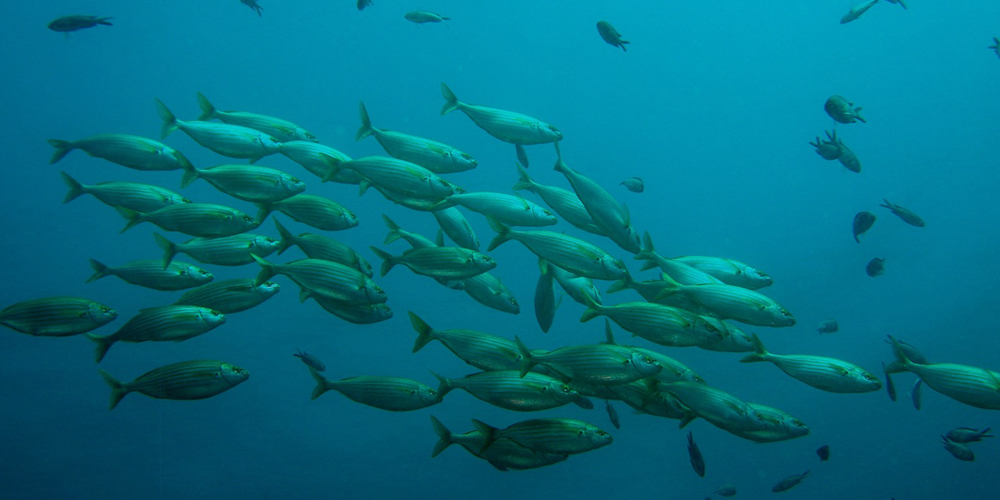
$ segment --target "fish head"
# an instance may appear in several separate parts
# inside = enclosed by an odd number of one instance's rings
[[[693,325],[698,333],[700,333],[707,341],[714,342],[723,340],[725,334],[729,333],[727,328],[724,325],[720,328],[704,318],[694,315],[696,318]]]
[[[457,189],[457,186],[444,179],[432,174],[425,179],[428,184],[432,193],[436,196],[443,198],[446,198],[456,193]]]
[[[296,132],[295,137],[299,140],[310,141],[308,142],[319,143],[318,138],[311,133],[303,129],[299,128]]]
[[[284,175],[280,177],[279,183],[284,190],[288,193],[297,194],[305,191],[306,187],[305,183],[296,177],[288,175]]]
[[[193,265],[187,265],[177,273],[182,276],[187,276],[198,284],[202,284],[210,282],[214,279],[214,275],[211,272]]]
[[[273,282],[268,281],[253,287],[253,290],[257,293],[266,298],[270,298],[272,296],[276,294],[280,291],[280,285]]]
[[[852,378],[863,384],[871,391],[875,391],[881,389],[882,385],[880,380],[870,373],[862,369],[863,370],[858,370],[853,373]]]
[[[358,254],[357,261],[355,267],[361,272],[368,277],[373,277],[373,270],[371,265],[369,262],[359,255]]]
[[[384,303],[378,303],[370,306],[370,313],[372,318],[376,320],[376,322],[390,319],[393,317],[393,313],[390,307]]]
[[[202,320],[205,324],[214,328],[223,324],[226,322],[226,316],[222,313],[216,310],[207,308],[202,308],[199,313]]]
[[[787,327],[794,326],[796,323],[794,316],[787,310],[776,303],[770,303],[772,304],[762,305],[761,309],[770,315],[771,326],[780,327]]]
[[[274,252],[280,246],[280,241],[270,237],[260,236],[256,236],[249,244],[250,249],[256,249],[259,251],[258,256],[262,256],[261,253],[265,256]]]
[[[543,123],[538,123],[538,130],[541,136],[548,140],[545,142],[557,142],[563,139],[562,133],[555,127],[549,124]]]
[[[96,302],[90,302],[86,313],[83,313],[96,323],[103,325],[117,318],[117,312],[112,308]]]
[[[514,295],[509,292],[506,288],[502,288],[498,293],[502,299],[504,304],[504,310],[513,314],[517,314],[520,312],[520,308],[519,304]]]
[[[578,392],[566,384],[554,380],[543,387],[543,390],[549,394],[554,401],[565,403],[579,400],[581,396]]]
[[[773,280],[770,276],[763,272],[751,267],[747,267],[738,271],[743,273],[744,277],[757,288],[763,288],[773,284]]]
[[[544,225],[552,225],[557,223],[557,219],[551,211],[545,208],[536,205],[531,208],[534,218],[538,221]]]
[[[593,425],[588,424],[578,432],[581,437],[585,438],[596,447],[601,447],[610,444],[613,440],[611,435]]]
[[[269,153],[276,153],[281,151],[283,147],[282,142],[267,134],[262,133],[258,136],[257,140],[265,151]]]
[[[645,355],[637,351],[633,351],[626,362],[630,365],[632,369],[643,376],[643,378],[654,375],[663,370],[663,366],[651,356]]]
[[[364,291],[369,303],[373,304],[386,303],[387,297],[383,289],[376,284],[370,279],[366,278],[363,287]]]
[[[477,252],[472,252],[470,258],[476,269],[481,269],[485,271],[491,270],[497,266],[496,261],[491,257],[487,255]]]
[[[223,363],[220,367],[219,375],[232,386],[235,386],[245,381],[249,378],[249,371],[228,363]]]
[[[439,395],[437,390],[421,384],[420,386],[412,391],[411,395],[415,397],[423,403],[429,406],[437,403],[441,401],[443,395]]]
[[[251,230],[256,228],[260,225],[258,221],[252,217],[242,212],[238,212],[234,217],[246,230]]]
[[[605,255],[600,258],[602,266],[605,272],[617,279],[623,279],[627,274],[627,270],[622,259],[616,259],[608,255]]]
[[[474,168],[479,164],[475,159],[475,158],[468,154],[461,151],[457,156],[454,157],[455,161],[460,164],[467,166],[469,169]]]
[[[345,210],[339,214],[339,216],[347,228],[351,228],[355,227],[360,223],[357,217],[352,211]]]

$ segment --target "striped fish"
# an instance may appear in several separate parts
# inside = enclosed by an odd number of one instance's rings
[[[52,139],[47,142],[56,149],[50,161],[50,165],[58,162],[70,152],[76,149],[82,150],[91,156],[103,159],[128,168],[145,171],[161,171],[180,170],[191,163],[178,151],[158,141],[142,137],[123,134],[101,134],[75,141],[69,141]]]
[[[375,247],[370,247],[373,252],[384,261],[381,267],[381,276],[385,276],[395,265],[402,264],[409,268],[415,273],[435,278],[450,280],[460,280],[472,277],[495,268],[497,264],[492,258],[484,254],[463,248],[455,247],[436,247],[415,248],[407,251],[401,255],[395,256]]]
[[[336,170],[328,179],[332,182],[357,185],[363,178],[357,171],[346,169],[337,169],[331,166],[329,158],[334,158],[339,161],[350,161],[350,157],[331,147],[308,141],[293,141],[283,143],[281,153],[293,161],[299,164],[312,174],[321,179],[327,178],[331,170]]]
[[[481,452],[485,438],[477,429],[464,434],[453,434],[433,416],[431,418],[434,429],[439,438],[432,452],[432,458],[436,456],[453,444],[458,444],[471,454],[479,458],[486,460],[497,469],[502,471],[511,470],[524,470],[551,465],[565,460],[569,455],[542,453],[522,446],[508,439],[499,439],[493,442],[487,450]]]
[[[754,290],[770,286],[773,282],[772,278],[766,274],[742,262],[732,259],[716,257],[698,256],[682,256],[671,260],[681,262],[706,273],[729,285],[738,286]]]
[[[160,187],[147,184],[128,182],[105,182],[92,185],[83,185],[64,172],[60,173],[69,190],[62,203],[67,203],[84,194],[90,194],[107,205],[114,207],[120,206],[141,213],[151,212],[170,205],[184,203],[191,203],[191,200],[169,190]]]
[[[732,319],[743,323],[760,326],[785,327],[794,326],[795,320],[791,313],[774,300],[755,291],[731,285],[721,284],[681,285],[667,275],[662,275],[668,286],[657,297],[662,298],[675,294],[681,294],[710,310],[721,319]]]
[[[258,227],[259,223],[251,217],[239,210],[224,206],[211,204],[189,203],[170,205],[155,211],[147,213],[139,213],[118,206],[118,211],[128,222],[121,232],[124,232],[138,224],[145,222],[150,222],[166,230],[179,232],[198,237],[215,237],[230,236],[252,230]]]
[[[807,425],[798,419],[778,409],[759,404],[747,403],[761,417],[765,427],[757,430],[744,430],[737,428],[731,429],[730,432],[742,438],[757,442],[777,442],[801,437],[809,434],[809,429]]]
[[[598,316],[606,316],[627,331],[657,344],[676,347],[698,346],[716,342],[722,339],[720,331],[701,317],[685,310],[647,302],[630,302],[611,306],[607,306],[591,303],[581,317],[580,322],[586,322]]]
[[[657,254],[649,233],[645,232],[643,236],[643,244],[641,250],[635,255],[635,259],[646,261],[641,270],[646,270],[658,267],[666,274],[682,285],[719,284],[723,282],[707,273],[682,262],[665,258]]]
[[[318,229],[332,231],[346,230],[357,226],[359,222],[357,216],[345,207],[331,200],[319,196],[304,194],[299,194],[284,200],[267,204],[258,204],[259,211],[257,217],[258,221],[262,222],[272,211],[278,211],[297,221]]]
[[[557,266],[547,266],[555,280],[560,286],[572,299],[581,304],[586,305],[591,302],[602,304],[602,299],[600,293],[594,285],[590,278],[578,276]]]
[[[19,332],[35,336],[63,337],[85,333],[105,325],[117,317],[117,313],[109,307],[88,299],[72,297],[49,297],[20,302],[9,306],[0,311],[0,324]]]
[[[256,279],[255,284],[259,285],[278,273],[289,277],[297,284],[315,294],[342,301],[357,304],[373,304],[387,302],[385,292],[369,278],[355,269],[335,262],[316,259],[303,259],[284,264],[272,264],[257,256],[252,256],[262,268]]]
[[[322,375],[311,368],[310,372],[317,383],[310,397],[314,400],[329,390],[335,390],[354,401],[369,406],[389,411],[397,412],[419,410],[439,403],[442,399],[435,389],[413,380],[403,378],[382,376],[360,376],[334,381],[327,379]]]
[[[515,336],[521,359],[520,374],[525,375],[535,364],[540,364],[569,379],[591,385],[613,385],[626,383],[656,375],[663,369],[653,358],[628,348],[611,344],[593,344],[569,346],[546,352],[532,352]]]
[[[924,384],[942,394],[962,403],[979,408],[985,409],[1000,410],[1000,373],[987,369],[965,365],[948,363],[918,364],[909,359],[906,352],[898,341],[890,336],[895,357],[901,369],[916,374]]]
[[[169,266],[176,254],[183,253],[202,263],[226,266],[238,266],[254,263],[252,256],[266,257],[279,248],[279,242],[269,237],[251,234],[240,234],[217,238],[196,238],[183,243],[174,243],[158,233],[154,233],[154,238],[159,246],[165,251],[163,260],[164,268]]]
[[[361,182],[362,192],[366,189],[366,181],[388,190],[421,198],[438,199],[448,197],[456,192],[455,186],[429,170],[413,163],[395,158],[379,156],[369,156],[347,161],[343,161],[336,158],[328,157],[331,164],[335,169],[346,169],[355,170],[366,179]],[[331,180],[336,170],[331,170],[323,180],[324,182]]]
[[[732,395],[703,383],[680,381],[667,384],[659,383],[657,388],[673,395],[683,404],[699,416],[715,426],[732,433],[762,430],[767,428],[763,418],[755,409]]]
[[[611,444],[612,436],[593,425],[577,420],[552,418],[554,419],[533,419],[516,423],[504,429],[495,428],[477,420],[473,420],[474,427],[486,438],[481,451],[487,450],[497,439],[506,438],[530,449],[545,453],[562,454],[575,454],[590,451]]]
[[[520,366],[520,356],[517,346],[513,341],[487,333],[471,330],[460,329],[454,330],[435,330],[422,319],[413,312],[409,312],[409,318],[414,329],[418,334],[412,352],[416,353],[433,340],[437,340],[458,357],[470,365],[484,371],[517,370]]]
[[[317,138],[312,134],[301,127],[287,120],[254,113],[238,111],[218,111],[202,93],[198,92],[197,96],[202,114],[198,119],[203,121],[218,119],[226,124],[242,126],[263,132],[273,137],[280,142],[297,141],[304,141],[317,142]]]
[[[680,420],[682,427],[692,420],[698,418],[696,414],[686,407],[675,397],[669,393],[657,390],[657,384],[655,380],[649,379],[643,379],[626,384],[607,386],[609,390],[620,400],[640,413],[671,419]]]
[[[347,245],[327,236],[309,233],[302,233],[296,236],[289,231],[275,218],[275,223],[281,239],[277,249],[279,255],[293,245],[298,247],[308,258],[326,260],[339,263],[356,269],[370,278],[373,274],[372,267],[367,261]]]
[[[308,290],[303,287],[300,297],[304,301],[309,298],[313,299],[327,312],[345,321],[355,324],[373,324],[393,318],[393,313],[390,307],[384,303],[364,304],[353,303],[331,298]]]
[[[241,200],[256,203],[273,203],[286,199],[302,192],[306,189],[306,185],[298,179],[282,171],[266,167],[250,165],[219,165],[208,169],[186,168],[182,181],[182,188],[185,188],[197,179],[204,179],[220,191]]]
[[[458,208],[452,207],[447,209],[432,211],[433,215],[444,232],[450,239],[460,246],[470,250],[479,251],[480,247],[479,239],[474,232],[471,225]]]
[[[95,273],[85,282],[89,283],[107,276],[116,276],[131,284],[162,291],[173,291],[191,288],[211,282],[214,278],[212,273],[191,264],[179,262],[173,262],[164,267],[163,261],[155,260],[144,260],[136,261],[117,267],[110,267],[90,258],[90,264]]]
[[[226,315],[248,310],[266,301],[280,291],[280,286],[272,282],[264,282],[256,286],[253,279],[232,279],[213,282],[188,291],[177,300],[176,305],[194,305],[216,310]]]
[[[478,213],[482,214],[508,226],[527,226],[538,227],[556,224],[557,220],[548,210],[521,197],[502,193],[482,192],[451,195],[436,206],[443,208],[459,205]]]
[[[389,230],[389,232],[384,239],[383,243],[387,245],[401,238],[405,241],[410,244],[412,248],[422,248],[440,246],[440,245],[419,234],[404,230],[389,217],[383,214],[383,220]]]
[[[649,357],[658,363],[663,368],[650,379],[666,383],[678,381],[688,381],[704,383],[704,379],[684,364],[670,357],[658,352],[640,347],[630,346],[625,346],[632,350]],[[618,345],[615,341],[609,320],[605,318],[605,330],[606,338],[605,343],[611,345]]]
[[[499,279],[488,272],[485,272],[463,280],[463,291],[468,295],[481,304],[496,310],[512,314],[519,314],[520,308],[518,301],[512,293]]]
[[[788,375],[808,385],[824,391],[838,393],[860,393],[881,390],[881,382],[873,375],[859,366],[839,359],[812,355],[780,355],[769,353],[757,336],[753,334],[752,338],[755,352],[742,358],[741,363],[766,362],[771,362]]]
[[[461,389],[481,400],[495,406],[514,411],[538,411],[559,407],[579,399],[580,395],[562,381],[540,373],[528,373],[522,378],[516,370],[506,370],[504,371],[486,371],[470,375],[460,379],[449,379],[435,374],[439,381],[438,393],[443,397],[453,389]]]
[[[536,320],[543,332],[548,332],[552,325],[557,305],[555,297],[553,282],[554,280],[548,264],[544,259],[539,259],[540,274],[539,279],[536,285],[534,299],[534,309]]]
[[[487,250],[491,251],[507,241],[514,240],[519,241],[539,257],[556,266],[580,276],[596,279],[619,279],[625,275],[626,271],[623,263],[595,245],[565,234],[548,231],[517,231],[491,220],[490,225],[498,233]]]
[[[710,316],[702,315],[702,318],[717,328],[722,335],[722,340],[698,346],[705,350],[721,352],[750,352],[754,350],[752,337],[734,325]]]
[[[538,194],[544,202],[565,220],[574,226],[587,232],[603,236],[602,232],[575,193],[558,187],[539,184],[530,177],[525,168],[518,164],[519,181],[513,186],[513,190],[524,190]]]
[[[710,310],[680,294],[661,296],[665,289],[672,289],[672,285],[664,279],[656,280],[637,281],[627,272],[623,279],[614,282],[607,288],[607,294],[615,293],[627,289],[632,289],[648,302],[684,309],[705,316],[713,313]]]
[[[373,135],[388,154],[396,158],[419,165],[437,174],[462,172],[475,168],[477,164],[476,160],[470,155],[445,144],[435,141],[398,132],[380,129],[373,127],[365,106],[362,101],[359,106],[359,111],[362,124],[356,135],[358,141],[366,137]]]
[[[218,311],[197,306],[181,305],[172,305],[143,309],[112,335],[100,336],[87,333],[87,337],[97,344],[95,359],[100,363],[112,345],[117,342],[127,342],[136,343],[149,341],[162,342],[180,342],[206,333],[226,323],[226,317]]]
[[[444,200],[444,198],[438,197],[422,197],[390,190],[376,184],[372,184],[367,181],[363,181],[361,187],[361,195],[365,192],[368,187],[374,187],[386,199],[392,202],[414,211],[430,212],[434,210],[438,203]]]
[[[250,164],[265,156],[277,153],[281,150],[282,145],[277,139],[263,132],[242,126],[222,123],[198,121],[180,121],[173,114],[162,102],[156,99],[158,113],[164,122],[160,138],[164,138],[175,130],[180,129],[199,144],[221,155],[233,158],[250,159]]]
[[[175,400],[194,400],[210,398],[228,390],[246,381],[249,377],[248,371],[228,363],[210,360],[198,360],[176,363],[157,368],[140,376],[131,382],[123,384],[103,370],[98,370],[106,382],[111,388],[110,409],[114,409],[124,396],[132,392],[137,392],[153,398]]]

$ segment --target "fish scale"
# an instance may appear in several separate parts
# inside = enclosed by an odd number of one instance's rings
[[[193,236],[210,237],[230,236],[256,228],[259,224],[243,212],[229,207],[211,204],[189,203],[183,204],[170,205],[158,210],[144,214],[131,215],[126,212],[121,212],[130,220],[122,232],[137,224],[143,222],[151,222],[166,230],[180,232]]]
[[[605,344],[593,344],[563,347],[550,352],[537,354],[528,352],[526,348],[522,348],[522,370],[536,362],[544,365],[569,378],[590,384],[611,385],[627,383],[657,374],[662,368],[649,357],[627,348]]]
[[[557,220],[547,210],[518,196],[500,193],[486,192],[475,192],[477,193],[456,194],[449,197],[438,205],[445,207],[449,207],[457,204],[475,212],[491,217],[500,222],[508,225],[529,226],[545,226],[555,224]]]
[[[461,379],[452,380],[437,376],[441,382],[439,393],[443,396],[452,389],[461,389],[481,400],[498,407],[514,411],[537,411],[559,407],[578,399],[580,395],[559,380],[539,373],[528,373],[522,378],[516,370],[505,370],[503,371],[488,371],[470,375]]]
[[[338,263],[316,259],[304,259],[291,262],[287,264],[271,264],[255,256],[255,259],[263,268],[255,283],[261,283],[274,274],[284,274],[301,286],[313,292],[333,298],[359,304],[374,303],[384,303],[386,299],[380,288],[360,272],[355,269]]]
[[[270,282],[263,283],[258,286],[254,285],[254,279],[232,279],[207,284],[188,291],[177,300],[176,305],[195,305],[217,310],[225,314],[245,311],[262,303],[278,292],[280,288],[277,284]]]
[[[420,409],[439,403],[441,399],[432,388],[418,382],[409,379],[394,377],[372,376],[363,376],[353,377],[337,381],[329,381],[320,376],[316,379],[327,390],[332,389],[357,402],[389,411],[408,411]],[[319,375],[316,371],[310,370],[315,378]],[[313,399],[319,396],[314,392]]]
[[[981,368],[964,365],[945,363],[924,365],[911,365],[908,369],[919,376],[926,384],[936,391],[960,402],[976,407],[986,409],[1000,409],[1000,373]]]
[[[299,222],[304,223],[318,229],[333,231],[349,229],[358,226],[358,220],[355,214],[343,206],[329,199],[313,195],[299,194],[271,204],[258,204],[260,211],[257,218],[261,223],[272,211],[276,210]]]
[[[141,376],[134,381],[125,385],[130,392],[141,392],[146,395],[156,398],[173,399],[201,399],[213,396],[215,390],[224,390],[234,386],[219,372],[225,364],[208,360],[183,362],[156,369]]]
[[[256,203],[274,203],[288,198],[305,190],[305,184],[296,178],[280,170],[252,165],[220,165],[202,170],[192,168],[187,170],[181,185],[185,187],[197,178],[203,178],[221,192],[241,200]]]
[[[126,167],[140,170],[161,171],[180,170],[191,163],[178,151],[158,141],[139,136],[123,134],[101,134],[75,141],[50,140],[49,143],[57,149],[49,163],[55,163],[74,149],[80,149],[86,152],[91,156],[101,158]]]
[[[332,161],[336,169],[353,169],[372,182],[386,189],[419,197],[436,198],[445,197],[454,193],[454,189],[445,181],[429,170],[413,163],[389,157],[375,156],[370,156],[343,162]]]
[[[516,231],[491,221],[498,234],[490,246],[491,251],[509,239],[519,241],[539,257],[558,267],[581,276],[596,279],[620,279],[626,272],[623,264],[596,246],[574,237],[550,231]]]

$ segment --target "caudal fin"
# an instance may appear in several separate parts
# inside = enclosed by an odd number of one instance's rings
[[[112,376],[103,370],[99,369],[99,372],[108,386],[112,389],[110,400],[109,410],[113,410],[118,404],[124,396],[130,392],[127,387]]]
[[[396,262],[395,258],[389,253],[375,247],[371,246],[370,249],[380,258],[384,260],[380,269],[380,275],[384,276],[395,266]]]
[[[261,270],[258,275],[253,286],[259,286],[275,275],[277,273],[274,264],[272,264],[255,254],[251,253],[251,257],[261,266]]]
[[[277,255],[281,254],[294,244],[294,237],[290,231],[280,223],[280,222],[276,217],[275,221],[275,225],[279,234],[279,243],[277,249]]]
[[[488,216],[487,217],[490,227],[498,234],[491,242],[488,248],[488,251],[492,251],[507,241],[511,240],[511,229],[503,224]]]
[[[889,334],[888,338],[892,347],[892,350],[898,364],[895,365],[891,364],[885,368],[887,370],[910,371],[910,367],[913,363],[907,356],[905,351],[902,347],[898,340],[897,340]]]
[[[431,370],[431,374],[438,380],[439,384],[437,391],[437,397],[439,401],[443,399],[445,395],[451,391],[454,387],[451,380],[432,371]]]
[[[323,394],[333,388],[329,380],[327,379],[313,368],[309,366],[309,370],[311,375],[317,383],[311,394],[311,400],[315,400]]]
[[[181,186],[183,189],[187,187],[201,176],[201,172],[189,162],[181,162],[182,167],[184,171],[181,181]]]
[[[619,40],[620,44],[619,46],[624,50],[622,51],[627,52],[627,50],[625,46],[626,44],[630,44],[630,41],[623,40]]]
[[[854,115],[857,120],[863,123],[867,123],[865,118],[863,118],[860,114],[862,107],[859,107],[854,110]]]
[[[110,336],[100,336],[90,333],[86,333],[85,336],[97,344],[95,355],[95,359],[96,363],[100,363],[103,359],[113,343],[114,343],[114,340],[110,340]]]
[[[441,83],[441,88],[442,94],[446,101],[441,111],[441,116],[455,110],[458,109],[459,102],[457,97],[445,83]]]
[[[752,336],[752,343],[755,352],[747,355],[739,361],[742,363],[747,363],[767,361],[768,352],[766,351],[765,347],[755,332]]]
[[[387,245],[397,240],[401,237],[400,232],[400,226],[387,216],[388,215],[383,214],[383,218],[384,222],[388,228],[389,232],[386,236],[383,243]]]
[[[63,200],[63,204],[70,202],[86,192],[83,185],[64,172],[60,172],[62,178],[68,187],[69,190]]]
[[[361,121],[361,126],[356,134],[356,142],[371,135],[374,133],[374,129],[371,124],[370,119],[365,106],[363,102],[360,102],[359,107],[359,113]]]
[[[53,154],[50,160],[50,165],[58,162],[70,152],[76,148],[68,141],[55,139],[51,139],[47,142],[56,149]]]
[[[433,416],[430,416],[435,433],[439,436],[439,440],[435,445],[431,457],[434,458],[454,443],[453,434],[437,419]]]
[[[217,117],[217,111],[213,104],[199,91],[197,94],[198,104],[203,113],[198,118],[198,120],[203,121],[211,120]]]
[[[587,322],[601,315],[603,315],[605,307],[597,303],[588,295],[584,295],[584,300],[585,298],[587,308],[582,315],[579,322]]]
[[[114,18],[112,17],[102,17],[104,18],[99,18],[94,21],[98,24],[109,26],[113,26],[113,24],[107,21]]]
[[[90,265],[95,272],[84,282],[89,283],[95,281],[108,275],[109,273],[109,267],[105,265],[94,259],[89,259]]]
[[[157,112],[163,121],[164,122],[161,129],[161,139],[166,137],[178,128],[178,123],[174,114],[167,108],[163,102],[158,99],[156,99]]]
[[[481,455],[496,441],[499,429],[493,427],[479,420],[473,419],[472,422],[476,430],[481,434],[484,439],[483,443],[479,451],[479,455]]]
[[[154,238],[159,247],[164,250],[163,265],[164,270],[168,267],[178,252],[178,246],[159,233],[154,233]]]
[[[520,377],[523,377],[538,363],[531,352],[517,336],[514,337],[521,357],[520,368]]]
[[[415,342],[412,352],[415,353],[421,349],[434,338],[434,331],[430,326],[414,313],[411,310],[408,314],[412,325],[418,336]]]
[[[524,167],[517,163],[515,165],[518,171],[519,176],[519,180],[515,184],[512,189],[515,190],[523,190],[534,191],[535,182],[531,179],[527,171]]]

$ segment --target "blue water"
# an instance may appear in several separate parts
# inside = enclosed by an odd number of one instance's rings
[[[1000,33],[1000,3],[984,1],[910,2],[909,11],[883,1],[850,25],[837,23],[853,2],[597,2],[402,2],[383,0],[359,13],[351,0],[262,1],[263,18],[235,0],[142,2],[10,2],[0,23],[2,108],[0,246],[4,275],[0,306],[42,296],[84,296],[115,307],[121,317],[96,333],[111,333],[142,308],[173,303],[180,293],[156,292],[109,278],[85,285],[91,257],[112,265],[161,256],[148,223],[120,235],[123,219],[90,196],[62,206],[61,169],[86,183],[116,180],[161,184],[197,201],[222,203],[254,213],[253,208],[199,181],[180,192],[180,172],[137,172],[76,152],[50,166],[50,137],[71,140],[111,131],[158,138],[160,124],[152,99],[161,98],[182,120],[197,117],[196,91],[204,92],[220,109],[246,110],[290,119],[352,157],[383,153],[373,138],[355,143],[358,100],[365,100],[374,125],[444,141],[476,156],[480,168],[448,177],[470,191],[507,191],[516,180],[514,147],[491,138],[458,112],[441,117],[439,83],[446,82],[463,101],[524,112],[560,127],[565,161],[628,203],[634,225],[651,233],[662,255],[713,255],[737,258],[769,273],[776,283],[763,291],[794,313],[799,325],[786,329],[753,328],[773,352],[817,354],[845,358],[877,374],[888,359],[887,333],[916,345],[931,359],[1000,369],[996,327],[1000,104],[1000,60],[985,47]],[[978,443],[975,463],[958,462],[943,450],[938,436],[955,426],[1000,427],[995,413],[962,405],[925,388],[922,412],[908,404],[913,375],[896,376],[901,401],[892,404],[883,392],[847,395],[818,392],[766,364],[739,364],[740,354],[658,348],[692,367],[713,385],[748,401],[779,407],[810,425],[809,436],[780,443],[752,444],[699,420],[680,432],[675,421],[635,414],[619,403],[623,429],[613,430],[600,404],[590,411],[571,406],[534,414],[514,414],[455,391],[439,406],[410,413],[391,413],[359,405],[334,392],[310,402],[313,380],[292,353],[299,347],[324,359],[331,379],[367,374],[409,377],[433,385],[432,370],[454,378],[474,371],[436,342],[414,355],[407,311],[416,311],[436,329],[471,328],[522,339],[534,349],[601,341],[604,322],[578,323],[583,307],[565,299],[549,334],[539,332],[531,308],[537,269],[534,256],[513,242],[493,252],[501,279],[520,300],[521,315],[504,315],[401,267],[376,280],[387,292],[395,318],[375,325],[355,326],[330,316],[313,303],[299,304],[294,284],[280,276],[281,294],[208,334],[179,344],[128,344],[114,347],[100,366],[125,381],[169,362],[211,357],[249,369],[250,381],[211,400],[167,402],[130,394],[113,412],[86,338],[34,338],[5,329],[0,336],[0,498],[155,499],[404,498],[702,498],[726,482],[737,486],[740,498],[763,498],[781,477],[813,470],[787,498],[995,498],[998,442]],[[431,460],[435,438],[428,415],[463,433],[474,417],[500,427],[536,416],[581,418],[612,432],[614,444],[547,468],[503,473],[456,447]],[[391,204],[373,191],[359,198],[354,186],[324,184],[281,155],[258,162],[302,177],[311,193],[331,197],[359,214],[361,226],[335,235],[378,265],[368,245],[383,246],[382,213],[429,237],[437,231],[433,217]],[[807,143],[833,125],[822,104],[833,93],[863,106],[867,124],[838,125],[837,131],[863,162],[860,175],[818,157]],[[115,25],[63,35],[45,28],[52,18],[69,14],[113,16]],[[550,167],[556,159],[551,145],[528,146],[532,175],[545,184],[568,186]],[[231,162],[176,132],[165,141],[202,167]],[[884,198],[912,209],[928,221],[925,229],[909,227],[877,205]],[[685,431],[693,431],[708,464],[706,479],[692,473],[685,448]],[[633,43],[626,53],[602,42],[593,25],[604,18]],[[851,239],[851,219],[861,209],[875,212],[879,220],[859,245]],[[447,25],[412,25],[401,16],[413,9],[431,9],[453,18]],[[258,269],[209,267],[219,279],[254,276]],[[871,257],[887,258],[885,275],[872,280],[863,271]],[[830,316],[840,321],[841,332],[819,337],[812,327]],[[633,194],[617,184],[631,175],[645,179],[646,192]],[[479,215],[469,215],[484,247],[494,234]],[[831,460],[820,464],[813,450],[829,443]],[[609,303],[636,298],[628,292],[606,297]],[[624,258],[612,242],[590,239]],[[270,220],[257,232],[277,236]],[[293,249],[278,262],[301,256]]]

